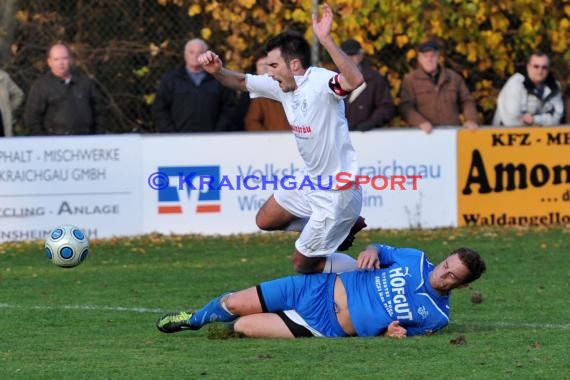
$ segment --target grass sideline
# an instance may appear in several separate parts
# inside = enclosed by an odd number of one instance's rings
[[[74,269],[63,269],[50,264],[44,256],[42,242],[0,244],[0,323],[3,329],[0,345],[0,379],[278,379],[420,379],[437,378],[472,379],[562,379],[570,373],[567,355],[570,332],[570,310],[568,303],[570,276],[570,232],[566,229],[499,229],[466,228],[411,231],[371,231],[360,234],[350,254],[355,255],[368,243],[378,241],[397,246],[422,248],[435,263],[454,248],[465,245],[480,251],[486,260],[489,271],[470,289],[457,290],[452,299],[451,325],[433,336],[396,340],[373,338],[274,340],[266,339],[209,339],[207,329],[170,335],[160,334],[154,326],[155,319],[165,311],[198,307],[223,291],[241,289],[265,280],[292,274],[289,258],[295,234],[273,233],[229,237],[167,236],[152,235],[136,238],[92,241],[90,256],[85,263]],[[483,303],[471,303],[471,294],[476,291],[483,295]]]

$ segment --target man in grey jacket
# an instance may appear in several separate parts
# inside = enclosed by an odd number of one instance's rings
[[[497,106],[492,125],[499,126],[558,125],[563,115],[564,109],[560,85],[549,70],[549,58],[545,53],[535,52],[530,57],[525,69],[521,73],[516,73],[510,77],[500,92],[497,101]]]
[[[0,137],[8,137],[13,135],[12,111],[16,109],[22,102],[24,97],[23,91],[17,86],[6,72],[0,69]]]

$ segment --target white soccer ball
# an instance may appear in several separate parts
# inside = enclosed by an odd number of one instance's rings
[[[45,244],[45,254],[51,262],[61,267],[69,268],[74,267],[82,263],[88,257],[89,243],[84,233],[78,227],[71,225],[61,225],[52,230],[46,239]]]

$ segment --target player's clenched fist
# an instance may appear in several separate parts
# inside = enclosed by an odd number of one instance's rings
[[[203,66],[204,70],[211,74],[216,73],[221,70],[222,66],[222,62],[218,55],[213,52],[209,50],[202,54],[198,58],[198,62]]]

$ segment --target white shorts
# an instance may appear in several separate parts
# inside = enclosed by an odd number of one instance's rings
[[[347,236],[360,215],[362,207],[362,189],[355,190],[353,185],[350,190],[312,190],[306,186],[302,189],[285,190],[281,188],[274,193],[274,198],[279,205],[292,214],[301,218],[309,218],[308,222],[304,228],[295,244],[295,248],[306,257],[318,257],[327,256],[334,253]],[[298,185],[303,179],[303,174],[299,174],[295,180]]]

